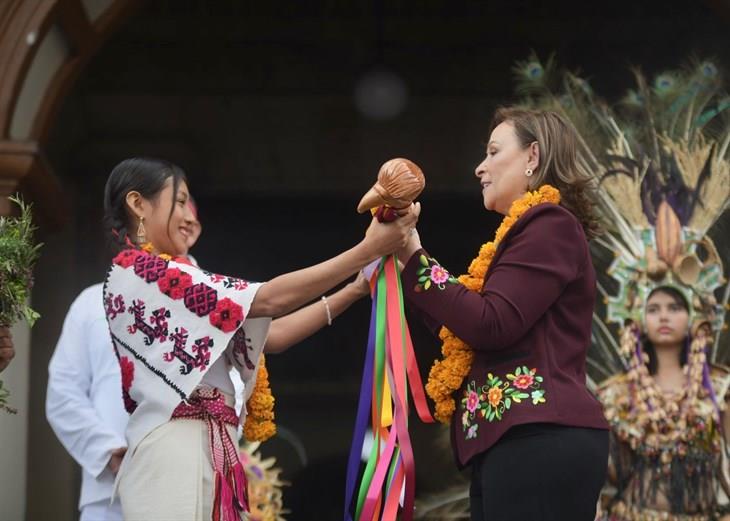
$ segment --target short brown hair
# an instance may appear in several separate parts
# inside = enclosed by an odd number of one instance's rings
[[[596,202],[595,192],[596,180],[591,176],[587,176],[578,168],[577,155],[577,134],[572,125],[556,112],[531,110],[514,107],[501,107],[495,112],[490,131],[503,122],[510,122],[514,126],[517,137],[524,148],[534,142],[538,143],[540,154],[540,162],[529,182],[530,189],[535,190],[545,184],[550,184],[561,192],[561,205],[573,213],[581,224],[588,240],[601,234],[599,221],[593,210]]]

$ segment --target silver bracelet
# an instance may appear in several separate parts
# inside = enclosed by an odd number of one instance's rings
[[[322,296],[321,299],[324,304],[327,316],[327,322],[328,326],[332,326],[332,317],[329,305],[326,296]]]

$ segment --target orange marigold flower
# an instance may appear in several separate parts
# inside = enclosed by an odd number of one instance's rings
[[[276,428],[273,422],[274,416],[273,408],[275,400],[271,391],[268,376],[268,372],[265,366],[265,360],[262,354],[262,358],[259,368],[253,392],[247,403],[247,409],[248,413],[244,425],[244,434],[247,440],[252,441],[264,441],[275,434]]]
[[[495,386],[490,388],[487,395],[489,403],[494,407],[498,405],[502,399],[502,388]]]

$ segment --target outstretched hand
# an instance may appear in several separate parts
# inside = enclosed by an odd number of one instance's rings
[[[415,228],[420,212],[420,203],[412,203],[408,208],[398,211],[400,217],[391,223],[381,223],[374,217],[366,232],[364,241],[368,246],[372,254],[373,258],[391,254],[403,248],[408,242],[409,237]]]

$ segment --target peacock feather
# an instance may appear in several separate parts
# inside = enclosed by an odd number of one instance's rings
[[[611,105],[597,95],[586,79],[573,72],[559,71],[552,55],[544,66],[534,53],[524,62],[519,62],[514,69],[517,93],[522,95],[521,105],[529,108],[556,111],[571,121],[579,135],[579,164],[583,174],[594,176],[599,189],[600,209],[607,231],[592,247],[595,262],[609,272],[598,284],[603,300],[597,308],[594,324],[594,343],[589,362],[589,373],[597,380],[621,370],[623,363],[616,350],[615,327],[605,323],[603,317],[615,322],[635,316],[640,296],[659,284],[670,283],[684,290],[697,319],[711,317],[716,333],[714,361],[727,361],[730,352],[722,335],[729,290],[722,268],[722,257],[713,254],[717,249],[707,235],[730,204],[730,98],[725,90],[720,70],[712,60],[691,60],[685,67],[660,72],[650,79],[638,68],[632,69],[635,84],[618,103]],[[666,266],[656,271],[653,258],[648,265],[647,256],[654,255],[668,228],[666,222],[676,223],[671,230],[683,247],[673,255],[696,263],[697,278],[688,279],[685,273],[660,258],[655,261]],[[671,217],[659,224],[660,212]],[[713,266],[707,259],[717,259]]]

